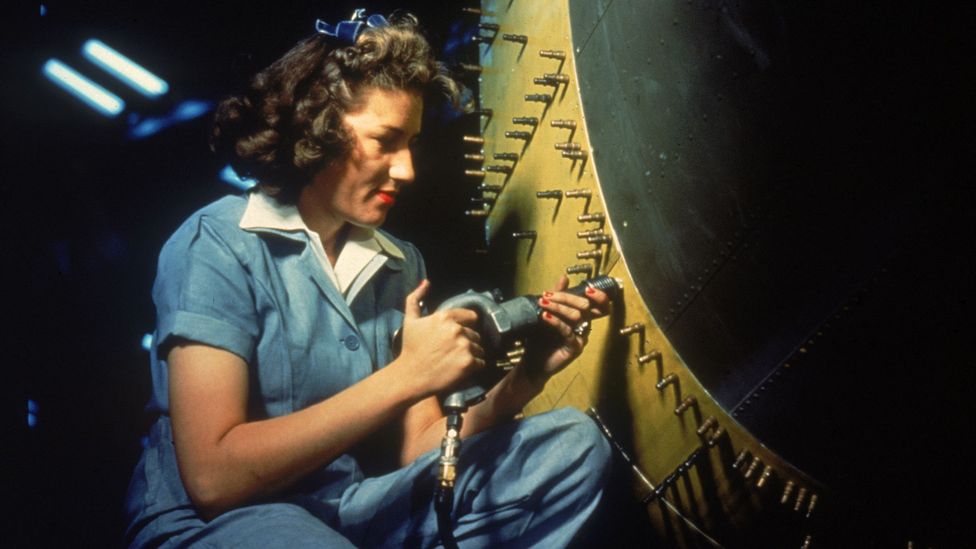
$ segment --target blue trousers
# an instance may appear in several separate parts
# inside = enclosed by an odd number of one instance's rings
[[[610,448],[591,420],[574,409],[566,408],[506,424],[464,440],[459,460],[459,476],[455,487],[454,534],[460,547],[566,547],[597,506],[609,470]],[[347,488],[339,498],[319,498],[313,493],[276,502],[253,505],[232,510],[207,523],[201,522],[164,543],[163,548],[188,546],[250,548],[284,547],[291,549],[310,547],[434,547],[440,544],[432,502],[437,451],[429,452],[404,468],[380,477],[368,478]]]

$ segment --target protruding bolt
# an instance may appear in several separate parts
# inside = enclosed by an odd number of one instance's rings
[[[510,174],[512,171],[512,166],[506,165],[488,165],[483,167],[483,171],[488,172],[501,173]]]
[[[576,129],[578,123],[574,120],[552,120],[550,123],[551,127],[556,128],[572,129]]]
[[[465,215],[470,217],[483,218],[488,217],[490,213],[489,210],[481,209],[477,209],[473,210],[469,210],[465,211]]]
[[[560,50],[540,50],[539,53],[540,57],[547,58],[562,60],[566,58],[565,52]]]
[[[583,214],[577,216],[577,222],[603,222],[605,218],[604,214],[600,212],[595,213]]]
[[[593,269],[592,265],[586,264],[579,264],[570,266],[565,269],[566,274],[584,274],[588,275],[592,274]]]
[[[464,135],[462,138],[463,143],[480,145],[484,145],[485,141],[483,137],[481,136],[468,135]]]
[[[474,177],[481,178],[485,177],[486,173],[484,170],[474,169],[464,169],[464,175],[470,177]]]
[[[656,383],[656,388],[659,390],[663,390],[669,385],[678,383],[678,376],[674,373],[670,373]]]
[[[761,463],[761,459],[757,456],[755,456],[750,463],[744,474],[744,478],[748,479],[752,477],[755,473]]]
[[[807,511],[805,516],[808,520],[810,518],[816,506],[818,499],[818,495],[813,493],[810,497],[809,503],[807,507]]]
[[[534,77],[532,82],[536,85],[549,86],[555,87],[560,85],[560,81],[545,76],[541,77]]]
[[[459,63],[457,67],[460,71],[475,73],[481,73],[483,69],[480,65],[477,65],[465,63]]]
[[[562,142],[554,144],[554,148],[558,150],[565,151],[581,150],[581,146],[579,143],[571,142]]]
[[[503,40],[524,44],[526,44],[529,38],[525,35],[515,34],[503,34],[502,36]]]
[[[809,549],[811,548],[813,536],[811,535],[806,535],[800,548],[801,549]]]
[[[718,444],[719,440],[725,435],[725,427],[718,427],[707,440],[706,444],[709,448],[713,447]]]
[[[472,114],[485,117],[489,117],[493,116],[493,110],[490,108],[481,108],[479,109],[475,109],[469,112]]]
[[[564,158],[568,158],[576,160],[579,159],[586,159],[588,155],[587,155],[586,151],[578,150],[574,150],[570,151],[562,151],[561,155]]]
[[[497,31],[501,28],[498,24],[494,23],[479,23],[478,28],[482,30]]]
[[[635,323],[624,327],[619,330],[619,335],[623,336],[627,336],[640,333],[644,330],[644,325],[641,323]]]
[[[483,183],[478,186],[478,190],[485,192],[500,193],[504,187],[502,185],[496,184]]]
[[[496,160],[513,161],[517,161],[519,158],[519,154],[512,152],[501,152],[499,153],[494,153],[493,158]]]
[[[780,499],[780,504],[785,505],[787,504],[792,493],[795,487],[795,483],[793,480],[789,480],[785,485],[783,492]]]
[[[773,472],[772,466],[766,465],[763,470],[756,484],[757,488],[763,488],[766,483],[767,483]]]
[[[683,399],[682,401],[674,410],[675,415],[681,415],[691,407],[697,405],[697,401],[696,396],[690,395]]]
[[[527,230],[525,231],[517,231],[512,233],[512,237],[516,239],[535,239],[537,236],[537,232],[532,230]]]
[[[640,365],[645,365],[651,362],[662,360],[661,359],[662,356],[660,352],[656,350],[652,350],[652,351],[643,355],[637,357],[637,360]]]
[[[570,190],[567,190],[565,194],[566,198],[587,198],[591,197],[592,191],[588,189],[574,189]]]
[[[484,162],[485,158],[484,154],[478,153],[468,153],[464,155],[464,160],[469,161],[480,162]]]
[[[482,10],[479,8],[469,7],[465,7],[461,9],[462,13],[470,15],[474,15],[478,16],[482,15]]]
[[[470,38],[471,43],[477,44],[484,43],[491,43],[495,37],[491,36],[474,35]]]
[[[749,454],[748,450],[743,449],[738,455],[734,461],[732,467],[734,469],[739,469],[745,462]]]
[[[796,500],[794,506],[794,512],[800,512],[806,497],[808,491],[806,487],[801,487],[798,492]]]
[[[536,192],[536,197],[540,199],[562,199],[562,191],[558,190],[545,190]]]
[[[506,356],[510,359],[520,357],[524,355],[526,351],[524,348],[517,348],[510,351],[506,352]]]
[[[595,250],[586,250],[577,252],[576,255],[577,259],[595,259],[599,260],[602,256],[602,250],[597,249]]]
[[[592,244],[607,244],[613,241],[610,235],[603,234],[601,235],[597,235],[591,236],[586,238],[587,243]]]
[[[537,117],[512,117],[512,124],[522,125],[537,126],[539,121]]]
[[[591,230],[578,231],[576,234],[577,238],[584,239],[592,236],[596,236],[604,234],[603,229],[589,229]]]
[[[707,432],[718,425],[717,419],[713,416],[709,416],[709,417],[705,419],[695,432],[700,437],[704,436]]]
[[[531,138],[532,134],[526,131],[506,131],[505,136],[506,138],[527,140]]]
[[[569,75],[562,73],[547,73],[542,77],[551,82],[558,83],[569,83]]]
[[[524,100],[528,102],[539,102],[548,104],[552,102],[553,96],[550,94],[524,94]]]

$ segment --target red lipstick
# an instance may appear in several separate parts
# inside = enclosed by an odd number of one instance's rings
[[[393,205],[396,200],[395,195],[388,193],[384,191],[377,191],[377,195],[381,201],[388,205]]]

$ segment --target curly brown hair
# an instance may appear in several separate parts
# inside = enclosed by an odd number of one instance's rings
[[[353,46],[337,47],[333,38],[320,34],[304,39],[270,66],[257,74],[244,94],[226,99],[217,108],[211,139],[212,150],[226,159],[241,176],[255,179],[264,190],[286,203],[295,203],[301,190],[321,168],[350,151],[353,137],[342,124],[343,116],[361,106],[364,91],[370,88],[419,91],[428,101],[439,95],[457,104],[458,86],[434,58],[431,47],[420,31],[417,19],[409,14],[392,14],[389,27],[365,29]]]

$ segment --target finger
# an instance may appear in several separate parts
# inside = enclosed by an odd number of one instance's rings
[[[468,309],[456,308],[458,309],[449,309],[444,311],[445,317],[462,325],[470,327],[476,326],[478,319],[478,313]]]
[[[567,306],[582,311],[586,311],[592,306],[590,301],[588,298],[563,292],[555,291],[553,292],[545,292],[542,297],[542,299]]]
[[[572,327],[557,316],[549,311],[545,311],[541,316],[542,321],[557,330],[561,337],[566,338],[573,336]]]
[[[560,303],[551,298],[543,297],[539,299],[539,305],[545,310],[559,316],[564,321],[571,325],[575,325],[585,319],[584,314],[585,308],[580,308]]]
[[[475,358],[480,360],[484,358],[486,354],[484,348],[480,345],[471,341],[469,348],[469,351]]]
[[[422,309],[420,303],[423,298],[426,294],[429,288],[429,281],[425,279],[420,282],[417,288],[407,295],[405,302],[404,314],[406,318],[417,318],[421,316]]]
[[[561,274],[560,278],[557,283],[555,287],[555,291],[560,291],[564,290],[568,287],[569,283],[569,277],[565,274]]]
[[[475,343],[480,343],[481,337],[479,333],[475,330],[468,327],[463,327],[463,332],[466,338],[471,341]]]

